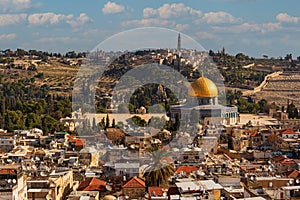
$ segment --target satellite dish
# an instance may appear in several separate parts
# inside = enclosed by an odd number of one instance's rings
[[[106,190],[108,191],[112,191],[112,187],[110,185],[106,185]]]
[[[15,184],[16,183],[16,179],[14,179],[11,181]]]
[[[11,184],[12,183],[12,179],[8,179],[8,183]]]
[[[48,175],[43,171],[40,173],[42,177],[44,177]]]

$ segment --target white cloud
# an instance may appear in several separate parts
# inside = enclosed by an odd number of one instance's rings
[[[197,32],[196,35],[199,39],[213,39],[217,37],[214,35],[214,34],[206,32]]]
[[[77,17],[76,17],[73,15],[55,14],[57,13],[48,12],[50,13],[40,13],[32,14],[28,16],[28,23],[32,25],[43,25],[48,24],[52,25],[60,23],[66,23],[72,26],[72,27],[76,27],[81,26],[87,23],[92,21],[92,20],[86,13],[82,13]]]
[[[44,37],[46,38],[41,38],[37,40],[38,42],[43,43],[53,43],[57,42],[62,43],[71,43],[76,41],[77,39],[69,37]]]
[[[280,24],[278,23],[264,23],[260,25],[260,32],[263,33],[272,32],[278,30],[280,30],[282,28]]]
[[[217,26],[212,27],[213,30],[219,32],[239,33],[252,32],[265,33],[272,32],[278,30],[279,30],[282,28],[280,24],[281,23],[265,23],[259,24],[243,23],[243,24],[232,26],[221,27]]]
[[[47,13],[37,13],[29,15],[25,14],[0,14],[0,26],[5,26],[10,25],[19,24],[23,22],[27,22],[31,25],[43,25],[48,24],[52,25],[60,23],[66,23],[72,26],[72,27],[76,27],[84,25],[84,24],[92,21],[92,20],[87,14],[83,13],[82,13],[77,17],[76,17],[72,15],[56,14],[56,13],[49,12]]]
[[[241,18],[237,18],[232,15],[229,13],[224,12],[220,11],[222,12],[213,12],[205,13],[203,17],[200,20],[200,22],[205,22],[209,24],[215,24],[230,23],[234,23],[241,22],[242,20]]]
[[[67,20],[67,23],[74,27],[81,26],[87,23],[92,21],[92,20],[86,13],[82,13],[75,19]]]
[[[189,25],[187,24],[176,24],[175,29],[179,31],[183,31],[189,28]]]
[[[16,38],[18,36],[15,34],[0,34],[0,40],[11,40]]]
[[[95,37],[96,36],[109,34],[109,35],[112,33],[105,29],[88,29],[86,30],[83,32],[82,31],[82,35],[87,36],[91,36]]]
[[[148,7],[149,8],[145,8],[143,11],[143,15],[146,19],[147,18],[154,16],[158,14],[158,10]]]
[[[300,18],[298,17],[291,16],[286,13],[281,13],[277,15],[276,18],[279,22],[288,23],[298,23],[300,20]]]
[[[27,14],[0,14],[0,26],[2,26],[18,24],[25,21],[27,17]]]
[[[0,3],[0,10],[3,12],[17,12],[25,10],[31,7],[31,0],[1,0]]]
[[[106,3],[102,9],[103,14],[113,14],[123,12],[125,9],[126,8],[122,5],[117,4],[114,2],[109,1],[109,2]]]
[[[32,14],[28,16],[28,20],[29,24],[37,25],[50,24],[56,24],[63,21],[67,20],[71,20],[73,17],[73,15],[56,14],[54,13],[49,12],[47,13],[40,13]]]
[[[143,16],[146,18],[157,16],[164,19],[168,19],[170,18],[182,16],[189,15],[197,16],[198,17],[202,15],[202,12],[199,10],[194,9],[188,6],[186,6],[182,3],[174,3],[172,4],[165,4],[158,8],[159,9],[154,9],[149,7],[144,9],[143,12]]]
[[[165,26],[174,25],[175,23],[168,20],[152,18],[148,19],[134,20],[133,20],[122,22],[121,25],[125,27],[128,26],[133,26],[137,27],[142,26]]]

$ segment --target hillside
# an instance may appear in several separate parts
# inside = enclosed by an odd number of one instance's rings
[[[1,88],[0,105],[0,127],[10,130],[37,127],[43,128],[45,132],[64,129],[59,122],[60,117],[70,117],[72,110],[72,94],[74,82],[81,65],[85,61],[86,53],[69,52],[64,55],[33,50],[27,51],[19,49],[15,51],[8,50],[0,51],[0,84]],[[270,103],[274,102],[278,105],[286,105],[288,100],[299,106],[300,87],[299,80],[299,60],[274,58],[254,59],[238,53],[235,57],[224,52],[219,53],[209,52],[214,63],[209,62],[218,67],[227,90],[227,103],[237,105],[240,112],[255,113],[265,111],[263,101],[258,104],[245,101],[238,90],[250,90],[259,85],[264,79],[266,75],[276,71],[284,71],[283,75],[269,80],[263,90],[250,97],[257,102],[264,98]],[[206,76],[216,76],[209,68],[206,52],[197,52],[192,59],[197,60],[197,65],[192,65],[185,55],[191,55],[190,51],[183,52],[182,57],[164,50],[145,50],[132,53],[127,53],[116,59],[108,66],[103,75],[97,82],[96,98],[96,113],[106,113],[112,104],[110,96],[118,80],[127,72],[139,65],[145,63],[154,63],[167,65],[179,72],[191,81],[201,75],[195,68],[202,65]],[[151,85],[143,86],[132,95],[129,107],[130,112],[134,113],[143,105],[147,110],[150,105],[159,104],[166,106],[177,103],[178,97],[174,96],[173,92],[166,88],[164,96],[158,97],[157,92],[158,85]],[[88,92],[92,89],[84,76],[82,78],[84,89]],[[134,80],[130,79],[128,82],[134,84]],[[168,81],[168,77],[165,73],[166,81]]]

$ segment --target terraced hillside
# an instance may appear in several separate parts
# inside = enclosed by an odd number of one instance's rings
[[[75,66],[67,65],[68,64],[63,64],[53,59],[46,62],[40,62],[40,64],[35,65],[34,69],[30,69],[22,66],[13,65],[9,66],[0,65],[0,74],[2,83],[9,82],[16,82],[23,79],[27,79],[31,81],[31,83],[37,86],[48,85],[51,91],[55,93],[64,93],[68,94],[72,91],[73,85],[80,65]]]
[[[287,105],[287,101],[293,101],[296,106],[300,106],[300,72],[284,72],[284,73],[280,75],[277,77],[271,78],[267,83],[265,87],[259,92],[253,95],[254,99],[258,100],[264,98],[270,102],[275,102],[279,105]]]

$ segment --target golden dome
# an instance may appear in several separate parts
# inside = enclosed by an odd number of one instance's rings
[[[218,95],[218,90],[214,82],[209,79],[202,76],[190,84],[190,87],[188,91],[188,95],[192,97],[217,97]]]

